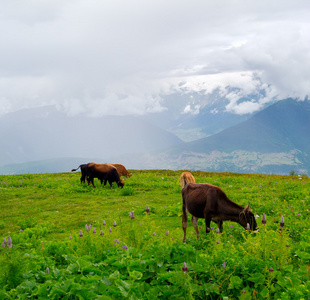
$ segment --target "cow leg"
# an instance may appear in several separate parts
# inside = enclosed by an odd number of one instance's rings
[[[210,219],[207,215],[205,218],[205,221],[206,233],[209,233],[210,232],[210,228],[211,218]]]
[[[188,217],[188,213],[184,204],[183,203],[183,208],[182,223],[183,231],[184,233],[183,238],[183,242],[185,242],[186,238],[186,232]]]
[[[198,239],[200,236],[200,234],[198,228],[198,218],[193,216],[192,215],[192,220],[191,220],[196,233]]]
[[[221,220],[217,223],[219,228],[219,229],[222,234],[223,231],[223,221]]]

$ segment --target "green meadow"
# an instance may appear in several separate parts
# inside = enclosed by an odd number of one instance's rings
[[[249,204],[256,218],[259,230],[255,232],[249,232],[236,223],[224,222],[224,232],[218,235],[215,223],[211,223],[212,232],[205,234],[204,220],[199,220],[201,236],[198,240],[189,218],[186,244],[182,240],[182,202],[179,178],[182,171],[156,170],[130,170],[132,177],[126,179],[124,188],[103,186],[95,179],[96,188],[80,183],[80,173],[10,175],[0,176],[0,243],[0,299],[282,299],[310,299],[310,233],[309,229],[310,207],[310,181],[308,177],[222,173],[192,172],[198,184],[207,182],[221,187],[231,200],[242,206]],[[279,227],[282,215],[284,219],[284,227]],[[262,225],[263,212],[268,222]]]

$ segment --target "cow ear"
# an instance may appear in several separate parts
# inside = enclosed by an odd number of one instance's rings
[[[248,212],[250,209],[248,204],[244,209],[244,212]]]

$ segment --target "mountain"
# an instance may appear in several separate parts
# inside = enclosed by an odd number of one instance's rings
[[[206,137],[217,133],[224,129],[228,128],[250,118],[253,115],[249,113],[240,115],[230,111],[226,108],[229,103],[228,99],[217,90],[210,94],[208,94],[203,92],[179,93],[164,96],[162,99],[161,105],[166,108],[165,110],[157,113],[148,114],[147,116],[142,117],[155,125],[164,129],[176,135],[183,140],[187,142]],[[250,101],[254,99],[258,99],[258,95],[250,95],[249,97],[239,99],[239,103],[246,101]]]
[[[144,153],[169,147],[182,143],[182,141],[174,135],[140,118],[132,116],[125,116],[121,117],[111,116],[107,116],[99,118],[91,118],[86,116],[68,117],[63,113],[59,112],[53,107],[42,107],[40,108],[23,110],[5,115],[0,118],[0,165],[4,165],[18,163],[68,157],[95,158],[101,158],[102,161],[107,160],[111,156],[123,155],[131,153]]]
[[[269,173],[288,174],[291,170],[296,170],[301,173],[310,173],[310,140],[309,136],[310,128],[310,100],[298,101],[291,99],[287,99],[278,102],[270,106],[259,112],[249,119],[209,137],[186,143],[173,147],[166,151],[154,154],[153,158],[145,157],[145,168],[153,168],[152,161],[156,161],[162,167],[163,164],[168,165],[174,169],[191,169],[215,171],[229,171],[257,173]]]

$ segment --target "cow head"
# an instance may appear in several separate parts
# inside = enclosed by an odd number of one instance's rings
[[[257,225],[254,214],[253,213],[248,204],[242,211],[240,214],[240,224],[245,228],[247,228],[247,224],[249,224],[252,231],[257,229]]]
[[[117,186],[123,188],[124,184],[124,179],[120,179],[120,180],[117,184],[119,185]]]

